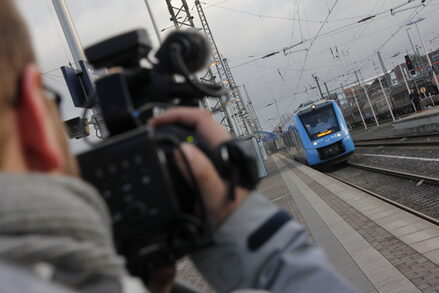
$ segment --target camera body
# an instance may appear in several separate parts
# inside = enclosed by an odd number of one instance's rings
[[[162,266],[173,263],[182,256],[213,244],[213,232],[207,216],[203,199],[189,165],[180,148],[181,142],[191,142],[203,151],[213,163],[221,177],[229,183],[231,195],[239,180],[239,173],[243,173],[244,185],[258,181],[256,161],[238,148],[211,148],[189,127],[181,125],[166,125],[153,128],[146,126],[146,122],[152,117],[154,109],[180,105],[197,106],[200,99],[206,96],[219,97],[224,94],[223,88],[215,84],[204,84],[193,79],[192,74],[206,64],[209,53],[206,40],[198,33],[177,31],[169,35],[155,55],[158,62],[150,62],[150,67],[140,67],[140,59],[147,59],[152,47],[145,30],[136,30],[106,40],[85,50],[90,63],[97,68],[108,68],[111,73],[95,81],[96,92],[95,99],[91,99],[88,107],[97,106],[102,113],[109,136],[90,150],[77,156],[82,177],[97,188],[110,208],[117,251],[125,257],[129,272],[146,280],[150,272]],[[177,153],[186,167],[188,174],[182,174],[175,158]],[[235,156],[235,164],[230,163]],[[234,174],[230,179],[228,174]]]
[[[207,94],[200,89],[206,88],[222,94],[222,87],[215,85],[199,84],[195,86],[186,80],[191,77],[186,76],[183,82],[176,82],[175,74],[183,75],[198,70],[206,63],[209,52],[204,38],[194,33],[177,31],[170,35],[155,55],[158,61],[149,68],[139,66],[141,59],[147,59],[152,47],[145,30],[136,30],[112,38],[90,47],[85,51],[90,63],[97,68],[118,68],[96,81],[96,96],[87,107],[96,106],[100,109],[109,133],[108,137],[88,151],[77,156],[82,177],[97,188],[109,207],[112,219],[116,250],[125,257],[130,272],[145,279],[152,270],[174,262],[179,258],[193,251],[207,246],[213,242],[212,229],[209,223],[202,198],[194,181],[186,180],[177,165],[174,156],[179,150],[179,145],[189,137],[191,142],[202,148],[211,159],[216,161],[214,151],[207,147],[192,129],[181,125],[169,125],[153,129],[145,126],[148,119],[152,117],[154,107],[166,105],[198,106],[198,100]],[[184,63],[176,65],[173,60]],[[214,163],[220,169],[220,163]]]

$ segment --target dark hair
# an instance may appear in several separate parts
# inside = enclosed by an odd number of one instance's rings
[[[7,125],[4,114],[5,108],[9,107],[17,102],[21,85],[21,76],[26,65],[35,61],[35,59],[29,35],[25,24],[11,0],[0,0],[0,156],[0,164],[2,164],[3,149],[11,126]]]
[[[11,102],[11,99],[15,99],[17,95],[17,90],[19,87],[17,84],[26,65],[35,61],[33,50],[27,28],[12,1],[8,0],[0,0],[0,109],[4,107],[5,102]]]

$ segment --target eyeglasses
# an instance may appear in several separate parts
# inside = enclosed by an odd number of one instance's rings
[[[61,107],[62,97],[59,93],[59,92],[55,90],[51,87],[45,84],[42,85],[42,86],[45,96],[50,100],[54,102],[57,108],[58,113],[61,115]]]
[[[51,87],[46,84],[43,84],[42,87],[44,93],[47,98],[55,103],[58,113],[61,114],[61,108],[62,96],[55,90]],[[20,77],[17,82],[16,91],[15,97],[11,98],[11,103],[13,107],[17,107],[20,103],[21,92],[22,80]]]

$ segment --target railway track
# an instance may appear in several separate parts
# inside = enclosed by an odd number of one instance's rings
[[[434,178],[398,171],[358,164],[349,163],[342,168],[328,172],[326,174],[353,187],[361,190],[376,197],[439,226],[439,178]]]
[[[439,135],[435,134],[435,135],[410,136],[374,139],[360,140],[355,140],[354,142],[357,147],[381,146],[439,146]]]

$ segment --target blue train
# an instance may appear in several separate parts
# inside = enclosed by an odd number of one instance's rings
[[[334,100],[321,100],[316,102],[309,102],[300,106],[296,111],[289,125],[285,125],[283,129],[288,130],[284,135],[284,141],[292,147],[294,158],[299,161],[311,166],[316,167],[337,163],[347,160],[348,157],[353,154],[355,147],[345,120],[341,110]]]

